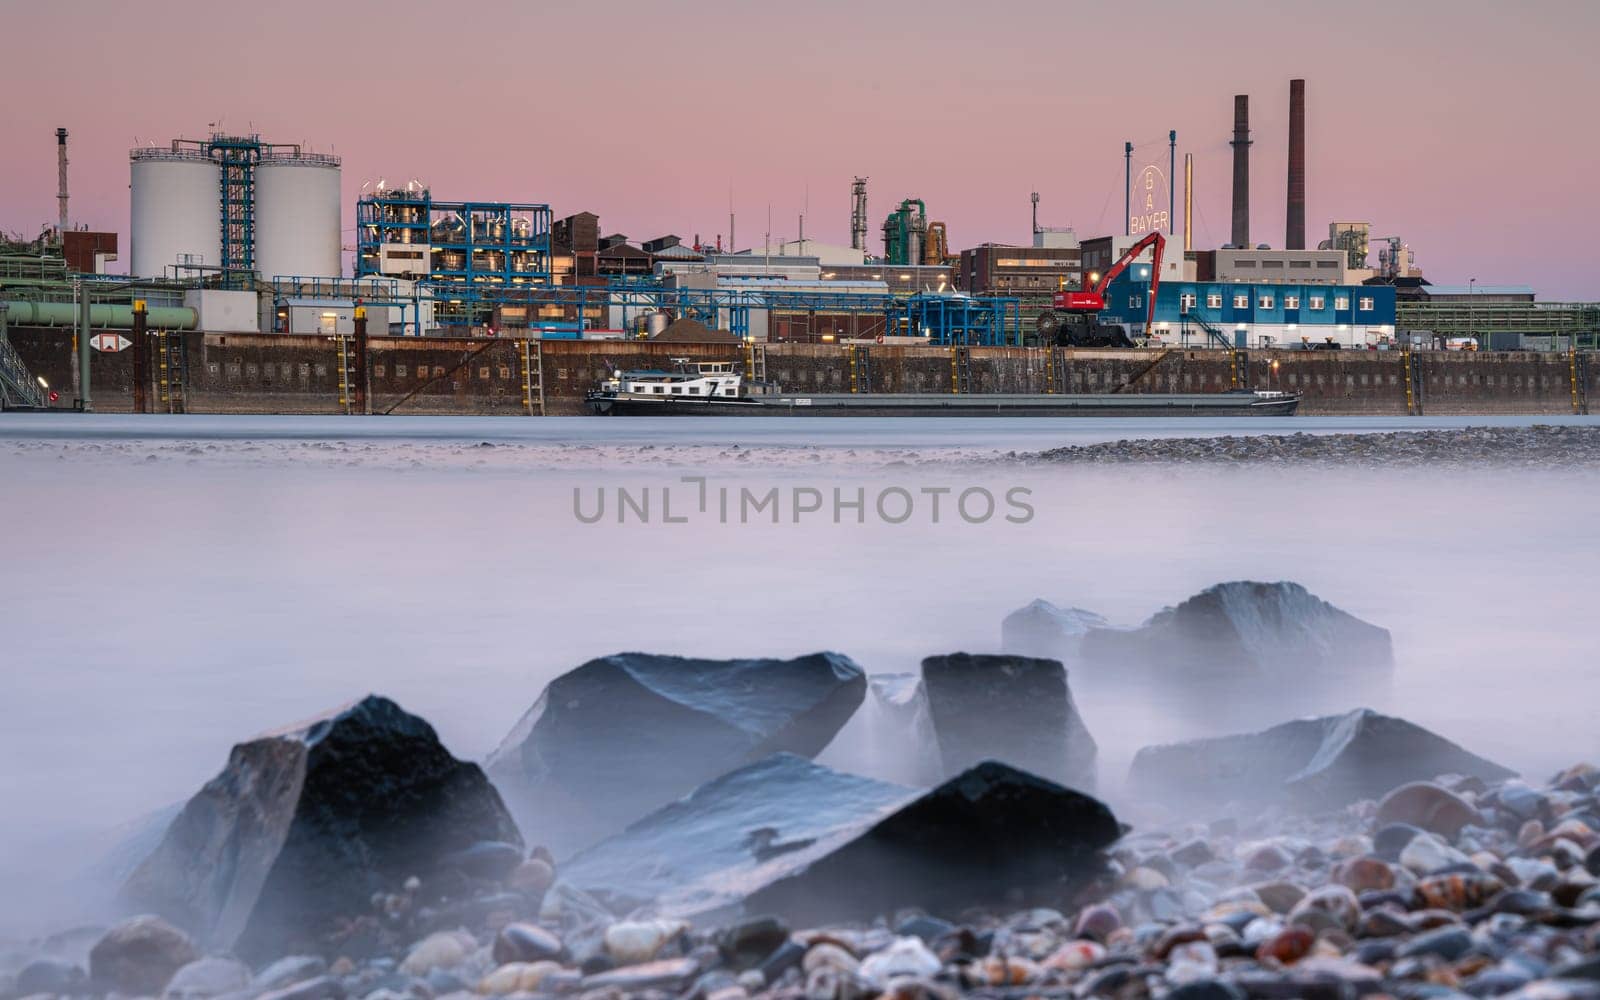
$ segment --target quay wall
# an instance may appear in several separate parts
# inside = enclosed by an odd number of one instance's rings
[[[947,348],[869,344],[851,350],[839,345],[769,344],[764,349],[767,376],[790,392],[946,392],[963,380],[969,392],[1213,392],[1226,390],[1240,377],[1251,387],[1302,392],[1304,414],[1406,414],[1406,356],[1398,351],[1250,351],[1242,361],[1221,350],[1093,350],[971,347],[964,358]],[[182,333],[186,362],[185,411],[193,413],[341,414],[338,347],[323,336]],[[406,414],[524,415],[523,340],[372,337],[369,352],[372,411]],[[1593,352],[1580,353],[1576,367],[1567,354],[1522,352],[1412,352],[1421,411],[1428,414],[1573,414],[1575,387],[1584,401],[1596,391],[1600,360]],[[619,341],[531,341],[531,353],[542,372],[544,413],[581,414],[583,393],[613,369],[664,368],[675,358],[746,361],[748,354],[736,347]],[[9,338],[32,373],[44,377],[68,406],[76,396],[76,363],[71,330],[12,327]],[[99,412],[131,412],[133,396],[132,351],[93,354],[92,405]],[[167,410],[153,386],[151,408]]]

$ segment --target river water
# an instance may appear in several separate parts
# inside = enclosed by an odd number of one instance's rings
[[[1585,522],[1600,476],[1585,470],[1340,471],[1273,468],[1018,468],[947,460],[1151,435],[1365,431],[1570,422],[1552,418],[1296,418],[1285,420],[678,420],[37,416],[0,416],[0,510],[4,515],[4,572],[0,574],[0,761],[0,885],[71,865],[97,833],[186,797],[223,765],[230,744],[373,690],[430,719],[458,756],[488,753],[551,678],[593,656],[630,649],[709,656],[793,655],[825,647],[850,654],[871,672],[911,670],[929,653],[997,650],[1001,618],[1036,597],[1092,609],[1129,625],[1220,580],[1288,579],[1395,634],[1395,684],[1374,703],[1534,776],[1600,752],[1590,621],[1599,540]],[[1108,795],[1137,746],[1193,734],[1194,725],[1119,718],[1110,706],[1084,703],[1085,720],[1101,743]],[[649,518],[616,518],[618,489],[654,497]],[[998,499],[993,516],[964,518],[953,503],[974,489]],[[777,494],[778,520],[740,510],[741,491]],[[578,517],[600,497],[610,504],[595,524]],[[729,517],[718,511],[722,489],[734,495]],[[897,524],[899,490],[913,506]],[[1015,489],[1029,510],[1006,506]],[[797,515],[813,494],[821,509]]]

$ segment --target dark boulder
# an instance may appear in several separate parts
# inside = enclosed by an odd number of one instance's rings
[[[1401,785],[1446,774],[1475,776],[1487,781],[1500,781],[1515,773],[1471,753],[1452,742],[1405,720],[1362,709],[1342,715],[1297,720],[1257,733],[1226,736],[1142,749],[1135,757],[1129,775],[1133,791],[1159,801],[1187,807],[1208,807],[1220,812],[1228,803],[1279,804],[1310,810],[1335,809],[1359,799],[1377,799]]]
[[[1174,607],[1162,610],[1136,629],[1091,628],[1081,639],[1079,680],[1097,687],[1134,685],[1165,708],[1227,724],[1259,717],[1259,710],[1314,711],[1335,700],[1348,705],[1352,691],[1375,690],[1386,684],[1394,666],[1390,632],[1347,614],[1293,583],[1232,582],[1215,585]]]
[[[1104,850],[1121,837],[1121,827],[1107,806],[1096,799],[996,761],[980,763],[857,832],[817,846],[764,886],[753,890],[744,903],[753,912],[776,913],[799,925],[875,917],[915,906],[935,915],[955,916],[972,906],[1039,903],[1067,898],[1104,873]]]
[[[911,906],[956,915],[969,906],[1029,899],[1055,900],[1102,870],[1102,851],[1121,835],[1111,811],[1095,799],[1000,763],[988,761],[925,793],[833,771],[791,755],[776,755],[715,780],[570,860],[562,869],[563,883],[590,896],[622,901],[627,907],[714,923],[747,913],[778,917],[792,926],[810,926],[838,919],[869,918]]]
[[[593,843],[717,776],[777,751],[813,757],[824,748],[861,704],[868,688],[865,674],[848,656],[820,652],[795,659],[709,660],[626,652],[593,660],[555,679],[489,759],[487,767],[531,840],[549,846],[558,857]]]
[[[1094,788],[1097,747],[1076,709],[1063,665],[1056,660],[1010,655],[955,654],[925,658],[922,663],[923,681],[944,776],[954,776],[984,760],[998,760],[1070,788]]]
[[[206,944],[255,962],[299,950],[319,952],[342,919],[370,912],[373,893],[398,889],[410,875],[428,880],[441,871],[444,858],[486,841],[521,843],[512,819],[479,766],[453,758],[428,723],[383,697],[372,696],[310,721],[234,746],[225,769],[188,802],[153,853],[135,870],[121,890],[126,902],[162,915],[205,936]]]
[[[1013,612],[1001,622],[1002,650],[1008,653],[1057,659],[1070,664],[1077,660],[1083,638],[1090,630],[1111,628],[1106,619],[1096,613],[1077,608],[1062,608],[1041,599],[1036,599],[1028,605]]]
[[[796,755],[780,753],[721,776],[562,864],[560,881],[596,897],[646,903],[654,913],[682,916],[734,911],[751,885],[761,885],[815,854],[819,847],[858,833],[917,795],[913,789],[835,771]]]

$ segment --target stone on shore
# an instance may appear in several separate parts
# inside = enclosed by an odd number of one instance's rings
[[[1075,706],[1064,667],[1059,661],[1012,655],[955,654],[929,657],[922,661],[923,682],[931,714],[935,738],[946,777],[958,774],[985,760],[996,760],[1065,786],[1087,790],[1094,788],[1097,747]]]
[[[1362,709],[1342,715],[1296,720],[1256,733],[1210,738],[1139,750],[1130,769],[1130,784],[1139,794],[1176,806],[1221,811],[1229,804],[1279,804],[1305,810],[1334,809],[1361,799],[1377,799],[1404,784],[1451,773],[1499,782],[1515,772],[1471,753],[1456,744],[1406,720]]]
[[[155,850],[130,876],[121,893],[130,904],[159,913],[202,936],[208,946],[257,962],[298,951],[321,953],[343,921],[369,912],[374,893],[394,890],[411,877],[429,878],[444,868],[444,859],[486,841],[521,844],[515,824],[479,766],[453,758],[428,723],[383,697],[371,696],[310,721],[234,746],[225,769],[188,802]]]
[[[628,652],[592,660],[552,681],[535,704],[491,756],[486,767],[515,812],[525,834],[561,857],[594,843],[713,778],[778,751],[811,757],[822,751],[861,704],[867,690],[866,676],[847,656],[823,652],[792,659],[709,660]]]
[[[1092,629],[1104,629],[1112,627],[1101,615],[1078,608],[1062,608],[1042,599],[1036,599],[1028,605],[1013,612],[1002,621],[1001,630],[1002,650],[1007,653],[1055,659],[1070,665],[1078,659],[1083,637]]]
[[[126,920],[109,929],[89,952],[89,971],[91,980],[102,991],[112,991],[133,996],[159,996],[178,971],[199,957],[193,942],[187,934],[157,916],[141,915]]]

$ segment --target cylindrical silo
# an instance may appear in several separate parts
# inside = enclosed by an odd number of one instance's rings
[[[255,168],[255,250],[256,270],[265,280],[280,276],[337,277],[342,273],[341,240],[341,173],[338,158],[311,154],[299,156],[264,157]]]
[[[130,241],[130,274],[139,277],[161,277],[170,266],[185,262],[215,267],[221,264],[220,165],[200,153],[155,148],[133,150],[131,154]]]

